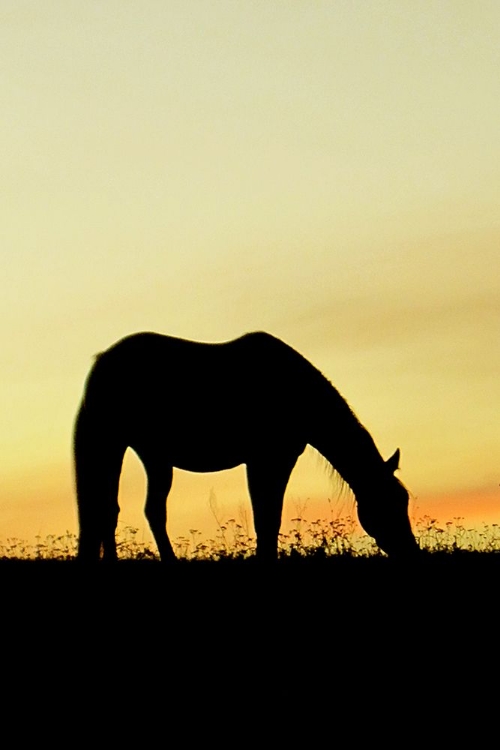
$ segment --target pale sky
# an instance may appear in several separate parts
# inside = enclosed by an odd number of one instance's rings
[[[419,513],[500,522],[499,426],[500,188],[500,5],[496,2],[324,1],[192,0],[0,1],[0,72],[2,167],[0,242],[2,276],[0,362],[0,538],[77,531],[71,459],[72,424],[93,355],[128,333],[145,330],[207,341],[223,341],[260,328],[284,339],[317,365],[347,399],[386,457],[401,447],[401,480],[410,488]],[[168,519],[174,535],[209,522],[208,496],[213,489],[223,515],[248,502],[242,469],[219,476],[177,475]],[[302,459],[289,488],[287,509],[305,500],[319,514],[335,491],[321,463],[312,455]],[[135,460],[127,458],[123,481],[124,521],[142,525],[144,480]]]

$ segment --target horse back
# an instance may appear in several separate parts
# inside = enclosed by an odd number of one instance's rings
[[[261,403],[263,409],[289,403],[290,398],[300,402],[304,394],[311,391],[319,373],[299,354],[283,342],[269,334],[260,332],[250,333],[232,341],[214,344],[193,341],[146,332],[131,335],[117,342],[97,357],[86,384],[86,397],[88,401],[104,401],[123,405],[135,402],[139,405],[154,401],[158,408],[167,403],[171,407],[181,403],[184,409],[190,405],[197,412],[209,410],[212,405],[217,412],[226,404],[230,403],[230,408],[243,409],[246,404],[251,410]]]
[[[214,442],[226,443],[232,438],[241,446],[264,444],[277,446],[288,442],[305,447],[308,440],[310,415],[317,412],[318,394],[326,381],[320,373],[296,351],[278,339],[266,333],[254,332],[229,342],[213,344],[196,342],[152,333],[137,333],[122,339],[98,356],[87,382],[84,403],[110,423],[131,446],[147,433],[164,443],[192,446],[198,443],[206,450],[212,435]]]

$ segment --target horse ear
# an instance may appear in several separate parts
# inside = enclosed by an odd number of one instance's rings
[[[399,468],[400,452],[399,447],[395,452],[385,463],[390,472],[393,473]]]

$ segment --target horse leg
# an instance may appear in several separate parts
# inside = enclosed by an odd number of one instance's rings
[[[80,528],[78,558],[85,561],[94,561],[99,559],[101,550],[103,547],[103,559],[107,561],[115,561],[117,557],[115,535],[119,511],[118,501],[107,493],[96,491],[93,500],[97,506],[91,518],[89,513],[80,512]]]
[[[102,513],[100,522],[101,526],[101,534],[103,553],[103,560],[109,562],[113,562],[117,560],[116,538],[116,531],[120,509],[118,501],[119,483],[125,449],[123,445],[110,452],[108,456],[108,464],[104,486],[105,496],[105,500],[102,504]]]
[[[97,439],[84,441],[79,433],[79,441],[75,453],[76,475],[79,515],[79,536],[78,559],[87,562],[99,560],[102,546],[104,559],[113,561],[117,558],[116,551],[115,533],[119,511],[118,500],[118,489],[124,450],[123,446],[110,448]]]
[[[106,508],[106,512],[102,521],[103,526],[102,531],[103,560],[109,562],[113,562],[117,560],[116,538],[116,530],[119,512],[119,506],[117,500],[116,503],[109,503],[109,507]]]
[[[295,459],[291,464],[276,462],[267,459],[261,462],[253,462],[247,465],[247,481],[253,509],[254,523],[257,540],[257,546],[256,555],[259,560],[276,560],[278,552],[278,539],[281,523],[281,519],[284,495],[287,484]]]
[[[84,523],[80,513],[80,528],[78,544],[78,550],[77,557],[80,562],[93,562],[98,561],[100,557],[101,543],[100,535],[96,529],[84,529]]]
[[[167,519],[166,508],[167,497],[171,487],[173,476],[173,469],[169,466],[165,466],[158,460],[154,461],[150,458],[144,462],[147,475],[147,494],[145,508],[145,514],[157,545],[162,563],[175,561],[176,557],[168,536],[166,526]]]

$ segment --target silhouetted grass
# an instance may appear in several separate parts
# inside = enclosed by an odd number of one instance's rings
[[[355,521],[350,517],[309,521],[300,516],[293,520],[293,529],[279,537],[279,560],[296,560],[338,558],[363,558],[368,559],[385,557],[370,537],[358,533]],[[415,532],[420,548],[434,556],[454,556],[466,553],[484,554],[500,552],[500,527],[496,524],[484,524],[479,528],[466,528],[461,517],[442,524],[429,516],[424,516],[415,523]],[[255,552],[255,540],[244,526],[232,518],[220,524],[214,538],[204,539],[198,530],[191,529],[188,536],[178,537],[173,543],[177,558],[186,561],[240,561],[252,559]],[[0,543],[0,560],[39,560],[70,561],[76,558],[77,536],[68,532],[60,536],[50,535],[31,544],[15,538],[8,538],[5,543]],[[118,556],[123,560],[146,561],[158,561],[158,555],[154,544],[140,541],[138,529],[126,526],[117,535]]]

